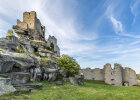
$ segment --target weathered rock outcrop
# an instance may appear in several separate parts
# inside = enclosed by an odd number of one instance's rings
[[[18,53],[10,52],[0,51],[0,73],[16,72],[20,72],[28,69],[32,67],[36,67],[40,65],[40,64],[39,60],[32,56],[34,55],[30,54],[22,53]]]

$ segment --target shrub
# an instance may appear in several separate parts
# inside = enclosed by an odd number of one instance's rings
[[[75,74],[79,74],[79,72],[80,68],[78,63],[77,63],[75,59],[67,55],[62,55],[59,59],[58,57],[57,65],[60,67],[62,67],[60,68],[66,72],[66,75],[67,77],[77,75]]]
[[[14,34],[13,35],[13,30],[11,30],[9,29],[7,33],[7,36],[13,36]]]

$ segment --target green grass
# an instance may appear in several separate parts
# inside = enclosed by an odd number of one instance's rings
[[[9,94],[5,94],[0,97],[0,100],[140,100],[140,87],[136,86],[129,87],[117,86],[112,86],[105,84],[103,83],[105,82],[89,81],[85,81],[85,85],[83,86],[75,86],[68,83],[64,83],[66,84],[61,86],[56,86],[55,83],[43,82],[43,87],[39,89],[35,89],[34,88],[33,93],[28,93],[26,92],[15,95],[11,93]]]

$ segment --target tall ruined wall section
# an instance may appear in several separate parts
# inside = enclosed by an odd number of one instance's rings
[[[47,46],[50,46],[52,42],[54,46],[54,52],[56,52],[55,56],[60,56],[60,50],[57,44],[57,40],[54,36],[50,36],[49,34],[49,37],[47,41]]]
[[[112,80],[114,76],[112,76],[113,70],[112,72],[111,64],[107,64],[105,65],[104,66],[104,79],[105,83],[111,84],[115,84],[114,83],[113,81],[115,80]]]
[[[115,63],[117,64],[114,64],[114,77],[115,83],[114,84],[118,86],[122,86],[123,82],[123,67],[119,64]]]

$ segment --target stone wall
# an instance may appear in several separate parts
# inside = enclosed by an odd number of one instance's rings
[[[126,84],[127,82],[128,86],[132,86],[137,84],[137,79],[135,71],[130,68],[126,67],[127,68],[123,68],[120,64],[115,63],[114,66],[114,68],[111,67],[111,64],[107,63],[106,66],[105,64],[103,69],[96,68],[94,69],[87,68],[85,69],[81,69],[80,72],[84,74],[84,78],[88,80],[94,80],[103,81],[108,84],[112,85],[121,86]]]
[[[85,74],[84,75],[84,79],[89,80],[94,80],[93,73],[93,69],[89,68],[85,68],[87,69],[81,69],[80,72],[81,73]]]
[[[84,75],[84,79],[89,80],[93,80],[104,81],[104,70],[102,69],[96,68],[94,69],[88,68],[84,69],[81,69],[80,72],[81,73],[85,74]]]

